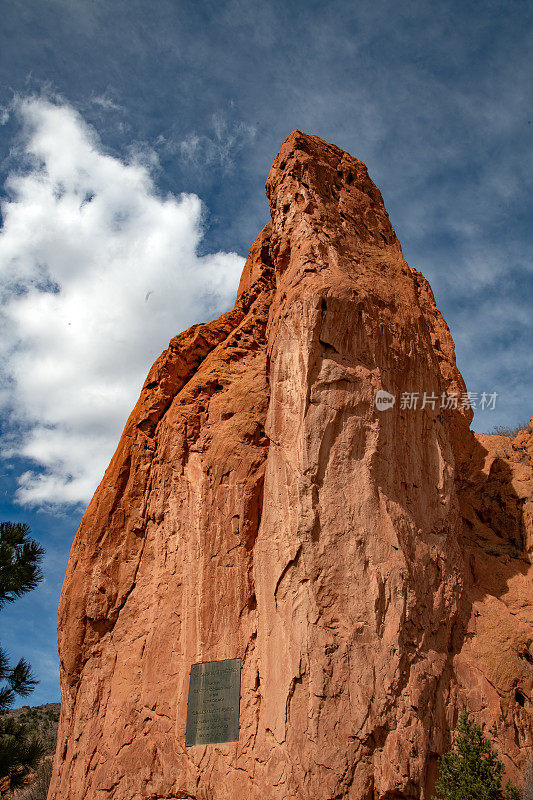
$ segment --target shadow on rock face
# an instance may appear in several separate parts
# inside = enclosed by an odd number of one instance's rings
[[[533,534],[531,512],[533,473],[530,456],[533,435],[512,441],[506,437],[475,435],[469,468],[459,488],[459,496],[463,521],[463,545],[466,564],[463,622],[464,632],[462,646],[456,650],[454,661],[459,692],[458,701],[465,704],[494,740],[505,764],[509,776],[519,785],[528,749],[533,743],[531,733],[531,715],[533,695],[533,642],[532,631],[533,607],[531,595],[531,547]]]

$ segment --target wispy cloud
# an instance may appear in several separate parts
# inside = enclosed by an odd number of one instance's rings
[[[90,99],[90,103],[104,111],[122,111],[124,110],[122,106],[113,100],[111,96],[107,92],[100,95],[93,95]]]
[[[17,498],[23,504],[86,503],[103,473],[150,364],[172,336],[194,322],[225,310],[232,302],[243,261],[237,254],[220,252],[199,257],[196,250],[202,238],[202,203],[195,194],[158,196],[149,168],[150,160],[133,154],[126,163],[105,153],[95,133],[70,106],[36,98],[16,100],[14,109],[23,127],[17,149],[19,167],[11,171],[5,186],[7,197],[1,204],[3,227],[0,232],[0,276],[2,287],[0,359],[7,389],[0,398],[11,422],[9,442],[4,443],[4,455],[28,458],[34,465],[21,475]]]
[[[170,143],[168,149],[177,153],[186,161],[190,161],[197,166],[201,164],[207,167],[218,164],[227,169],[233,166],[236,155],[243,146],[253,140],[256,134],[256,128],[252,125],[242,122],[229,122],[224,112],[218,112],[212,115],[209,133],[205,134],[190,133],[182,140],[177,143]]]

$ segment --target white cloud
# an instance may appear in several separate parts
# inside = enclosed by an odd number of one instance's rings
[[[194,194],[158,197],[147,162],[133,156],[126,163],[104,153],[95,133],[70,106],[36,98],[18,100],[14,107],[22,123],[22,143],[18,151],[24,162],[6,181],[7,198],[2,203],[3,227],[0,231],[0,279],[2,286],[0,326],[0,351],[5,387],[0,400],[12,423],[8,454],[32,458],[37,468],[22,474],[17,496],[20,503],[36,505],[87,502],[103,473],[150,365],[172,336],[194,322],[217,314],[231,306],[244,260],[233,252],[199,256],[196,251],[202,236],[202,203]]]

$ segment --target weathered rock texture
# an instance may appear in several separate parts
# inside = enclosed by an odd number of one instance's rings
[[[455,362],[453,341],[423,276],[406,264],[380,195],[361,162],[317,137],[293,132],[284,143],[267,180],[272,219],[251,247],[234,309],[213,322],[195,326],[175,338],[153,366],[108,469],[84,517],[73,544],[60,603],[59,640],[62,692],[62,716],[50,800],[114,799],[301,800],[428,798],[434,782],[436,758],[448,745],[459,707],[466,703],[493,738],[515,780],[532,747],[532,600],[529,557],[533,548],[531,433],[511,441],[502,437],[475,437],[469,430],[471,411],[435,408],[375,410],[375,391],[434,393],[466,391]],[[192,662],[242,657],[241,740],[230,744],[184,748],[188,674]]]

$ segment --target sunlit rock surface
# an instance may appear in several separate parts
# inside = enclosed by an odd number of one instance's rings
[[[459,708],[466,705],[492,738],[515,780],[532,745],[532,602],[530,556],[533,547],[531,433],[520,434],[513,443],[504,437],[476,437],[469,431],[470,409],[441,408],[441,396],[467,391],[455,364],[453,340],[422,274],[408,267],[381,198],[363,163],[331,144],[296,131],[285,140],[266,182],[272,217],[251,248],[234,309],[213,322],[196,326],[174,338],[152,368],[109,467],[83,519],[72,548],[60,604],[59,639],[63,709],[49,800],[176,800],[376,800],[431,797],[438,754],[448,747]],[[240,737],[237,743],[184,748],[188,678],[192,662],[242,658]],[[396,396],[395,406],[379,412],[374,397],[380,389]],[[419,393],[418,409],[402,408],[402,393]],[[424,392],[439,399],[421,406]]]

